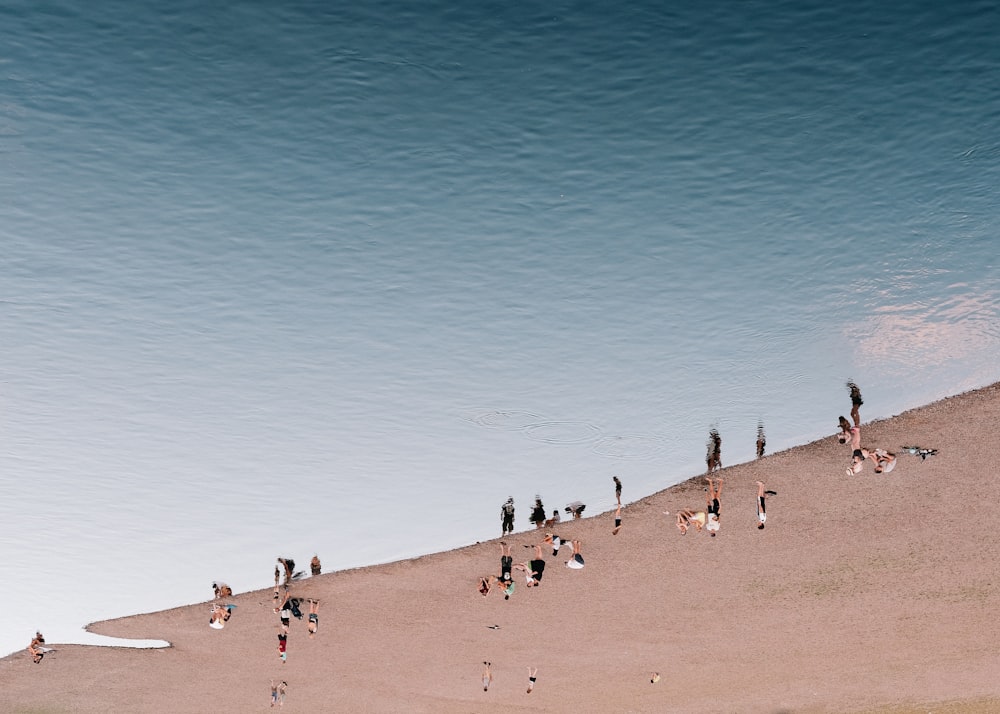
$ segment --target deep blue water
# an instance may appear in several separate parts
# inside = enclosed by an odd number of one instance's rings
[[[628,502],[699,472],[709,428],[721,429],[725,464],[751,459],[759,419],[773,452],[830,433],[849,404],[843,382],[853,376],[865,392],[865,419],[880,417],[1000,379],[1000,270],[997,259],[1000,210],[1000,15],[991,2],[889,4],[782,2],[676,4],[512,3],[171,3],[0,3],[0,512],[3,574],[5,619],[0,652],[25,646],[37,627],[52,641],[94,641],[78,630],[87,621],[204,600],[215,578],[242,590],[268,586],[275,555],[321,556],[328,571],[436,551],[499,535],[498,506],[514,495],[522,527],[536,491],[551,509],[581,498],[593,513],[612,507],[612,474],[622,477]]]

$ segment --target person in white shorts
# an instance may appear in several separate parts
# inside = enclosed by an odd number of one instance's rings
[[[758,529],[764,529],[766,520],[765,501],[765,491],[763,482],[757,481],[758,488],[757,505],[757,514],[759,522]]]

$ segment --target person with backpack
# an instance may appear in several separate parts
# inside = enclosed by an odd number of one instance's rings
[[[501,509],[502,535],[513,532],[514,526],[514,516],[515,514],[514,501],[511,496],[503,505]]]

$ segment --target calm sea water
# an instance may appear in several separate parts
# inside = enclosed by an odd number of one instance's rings
[[[88,621],[205,600],[215,578],[242,590],[268,586],[275,556],[322,557],[326,571],[397,559],[499,536],[499,504],[513,495],[523,528],[535,492],[551,510],[579,498],[595,513],[611,508],[615,474],[631,501],[700,472],[709,428],[721,430],[725,464],[752,459],[759,419],[773,451],[828,434],[849,406],[845,380],[861,383],[868,420],[1000,379],[1000,275],[997,227],[1000,223],[1000,18],[993,2],[888,4],[799,2],[679,3],[288,3],[8,2],[0,4],[0,478],[2,653],[24,647],[37,627],[53,642],[99,642],[80,629]]]

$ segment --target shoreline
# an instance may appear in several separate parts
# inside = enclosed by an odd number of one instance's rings
[[[624,506],[622,533],[610,535],[613,510],[557,525],[557,533],[581,539],[588,567],[572,572],[546,553],[549,568],[541,588],[525,588],[522,581],[508,603],[495,593],[484,599],[474,591],[478,576],[496,571],[499,538],[390,563],[362,566],[293,582],[293,593],[321,599],[323,628],[314,640],[294,621],[286,666],[275,655],[277,625],[268,588],[235,595],[236,615],[225,631],[205,628],[209,602],[91,623],[84,629],[95,634],[168,641],[166,649],[64,644],[38,667],[21,650],[1,659],[9,684],[0,698],[6,710],[103,711],[126,702],[136,711],[202,711],[216,706],[248,710],[267,700],[267,682],[276,675],[289,678],[289,702],[306,711],[326,706],[363,711],[480,711],[500,705],[516,710],[685,711],[909,711],[905,706],[959,701],[971,713],[979,701],[1000,708],[1000,687],[989,674],[1000,669],[1000,629],[980,616],[1000,601],[990,565],[999,548],[975,534],[1000,528],[1000,487],[992,483],[992,424],[1000,414],[1000,382],[862,425],[862,442],[897,451],[899,468],[879,478],[869,468],[850,479],[842,473],[851,452],[831,436],[724,469],[723,526],[718,538],[692,533],[683,538],[663,511],[704,507],[703,476],[695,476]],[[753,481],[759,478],[779,493],[768,501],[769,519],[765,531],[755,529]],[[532,529],[509,535],[518,560],[539,536]],[[493,661],[496,683],[486,694],[476,685],[482,659]],[[525,666],[539,666],[538,685],[529,700],[521,702]],[[939,449],[940,454],[924,461],[898,450],[910,442]],[[79,686],[110,668],[127,676],[103,687]],[[968,511],[973,492],[975,529],[952,514]],[[662,671],[664,681],[650,685],[651,671]],[[179,694],[187,689],[194,694],[177,708]]]

